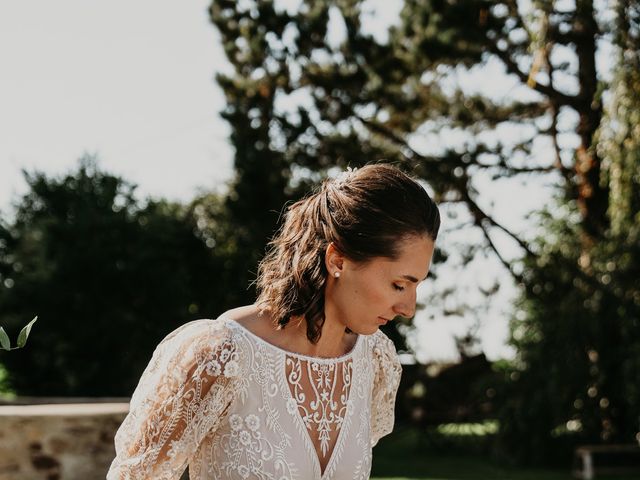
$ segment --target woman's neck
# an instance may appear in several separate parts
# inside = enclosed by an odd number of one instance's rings
[[[314,344],[307,338],[307,323],[302,317],[293,317],[283,329],[276,329],[276,324],[268,311],[260,313],[256,305],[248,305],[225,312],[228,316],[268,342],[285,350],[315,357],[333,358],[341,356],[351,351],[357,339],[356,335],[352,333],[346,333],[344,325],[337,320],[337,316],[329,314],[326,316],[318,342]]]
[[[344,325],[331,316],[327,316],[322,327],[320,338],[315,344],[310,341],[307,336],[307,325],[305,320],[300,318],[292,318],[282,332],[289,331],[289,339],[295,346],[291,345],[295,350],[306,355],[317,357],[334,358],[344,355],[350,351],[353,347],[358,336],[352,333],[347,333]]]

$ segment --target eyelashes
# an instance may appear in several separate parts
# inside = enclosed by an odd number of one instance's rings
[[[393,286],[393,288],[397,291],[404,291],[405,289],[405,287],[403,287],[394,283]]]

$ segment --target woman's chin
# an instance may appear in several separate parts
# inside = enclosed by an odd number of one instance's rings
[[[357,333],[363,335],[371,335],[377,332],[380,325],[374,325],[376,324],[368,326],[364,327],[364,326],[354,333]]]

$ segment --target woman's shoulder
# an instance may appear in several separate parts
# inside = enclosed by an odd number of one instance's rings
[[[278,348],[282,348],[283,336],[284,332],[274,328],[274,324],[268,312],[263,312],[254,304],[234,308],[225,312],[217,319],[228,323],[226,324],[236,331],[240,337],[245,338],[258,339]]]
[[[395,345],[391,339],[380,329],[373,334],[368,336],[369,344],[369,351],[372,357],[374,365],[378,368],[388,368],[392,365],[394,366],[400,364],[399,357],[397,353]]]
[[[392,340],[381,330],[377,330],[376,332],[368,336],[369,342],[372,350],[378,349],[382,349],[386,351],[392,351],[395,355],[396,351],[395,346]]]
[[[204,318],[191,321],[181,325],[171,332],[162,340],[161,345],[165,343],[182,343],[185,341],[193,342],[199,340],[206,341],[219,339],[224,340],[230,336],[231,332],[225,318],[219,317],[216,319]]]
[[[178,327],[165,336],[157,346],[155,354],[162,357],[180,355],[184,360],[189,359],[193,360],[210,356],[224,350],[233,351],[237,349],[237,340],[232,327],[227,318],[221,316],[216,319],[204,318],[188,322]]]
[[[226,311],[218,317],[218,321],[226,322],[232,326],[239,325],[245,329],[261,337],[265,337],[273,326],[265,315],[261,314],[258,308],[255,304],[251,304],[234,308]]]
[[[225,311],[216,318],[203,318],[190,321],[178,327],[167,335],[162,342],[171,342],[177,339],[194,339],[198,338],[215,340],[216,339],[229,339],[232,335],[235,324],[248,327],[255,323],[255,308],[252,304]]]

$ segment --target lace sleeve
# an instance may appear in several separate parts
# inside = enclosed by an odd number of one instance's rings
[[[222,322],[210,320],[196,320],[180,327],[171,333],[158,345],[135,390],[131,399],[129,412],[115,436],[116,455],[107,474],[107,480],[170,480],[179,479],[190,459],[205,436],[217,427],[234,397],[234,386],[239,375],[238,355],[227,328]]]
[[[400,363],[393,342],[379,330],[375,335],[373,351],[374,380],[373,385],[371,413],[371,443],[372,447],[376,445],[380,438],[388,434],[393,430],[395,399],[402,371]]]

